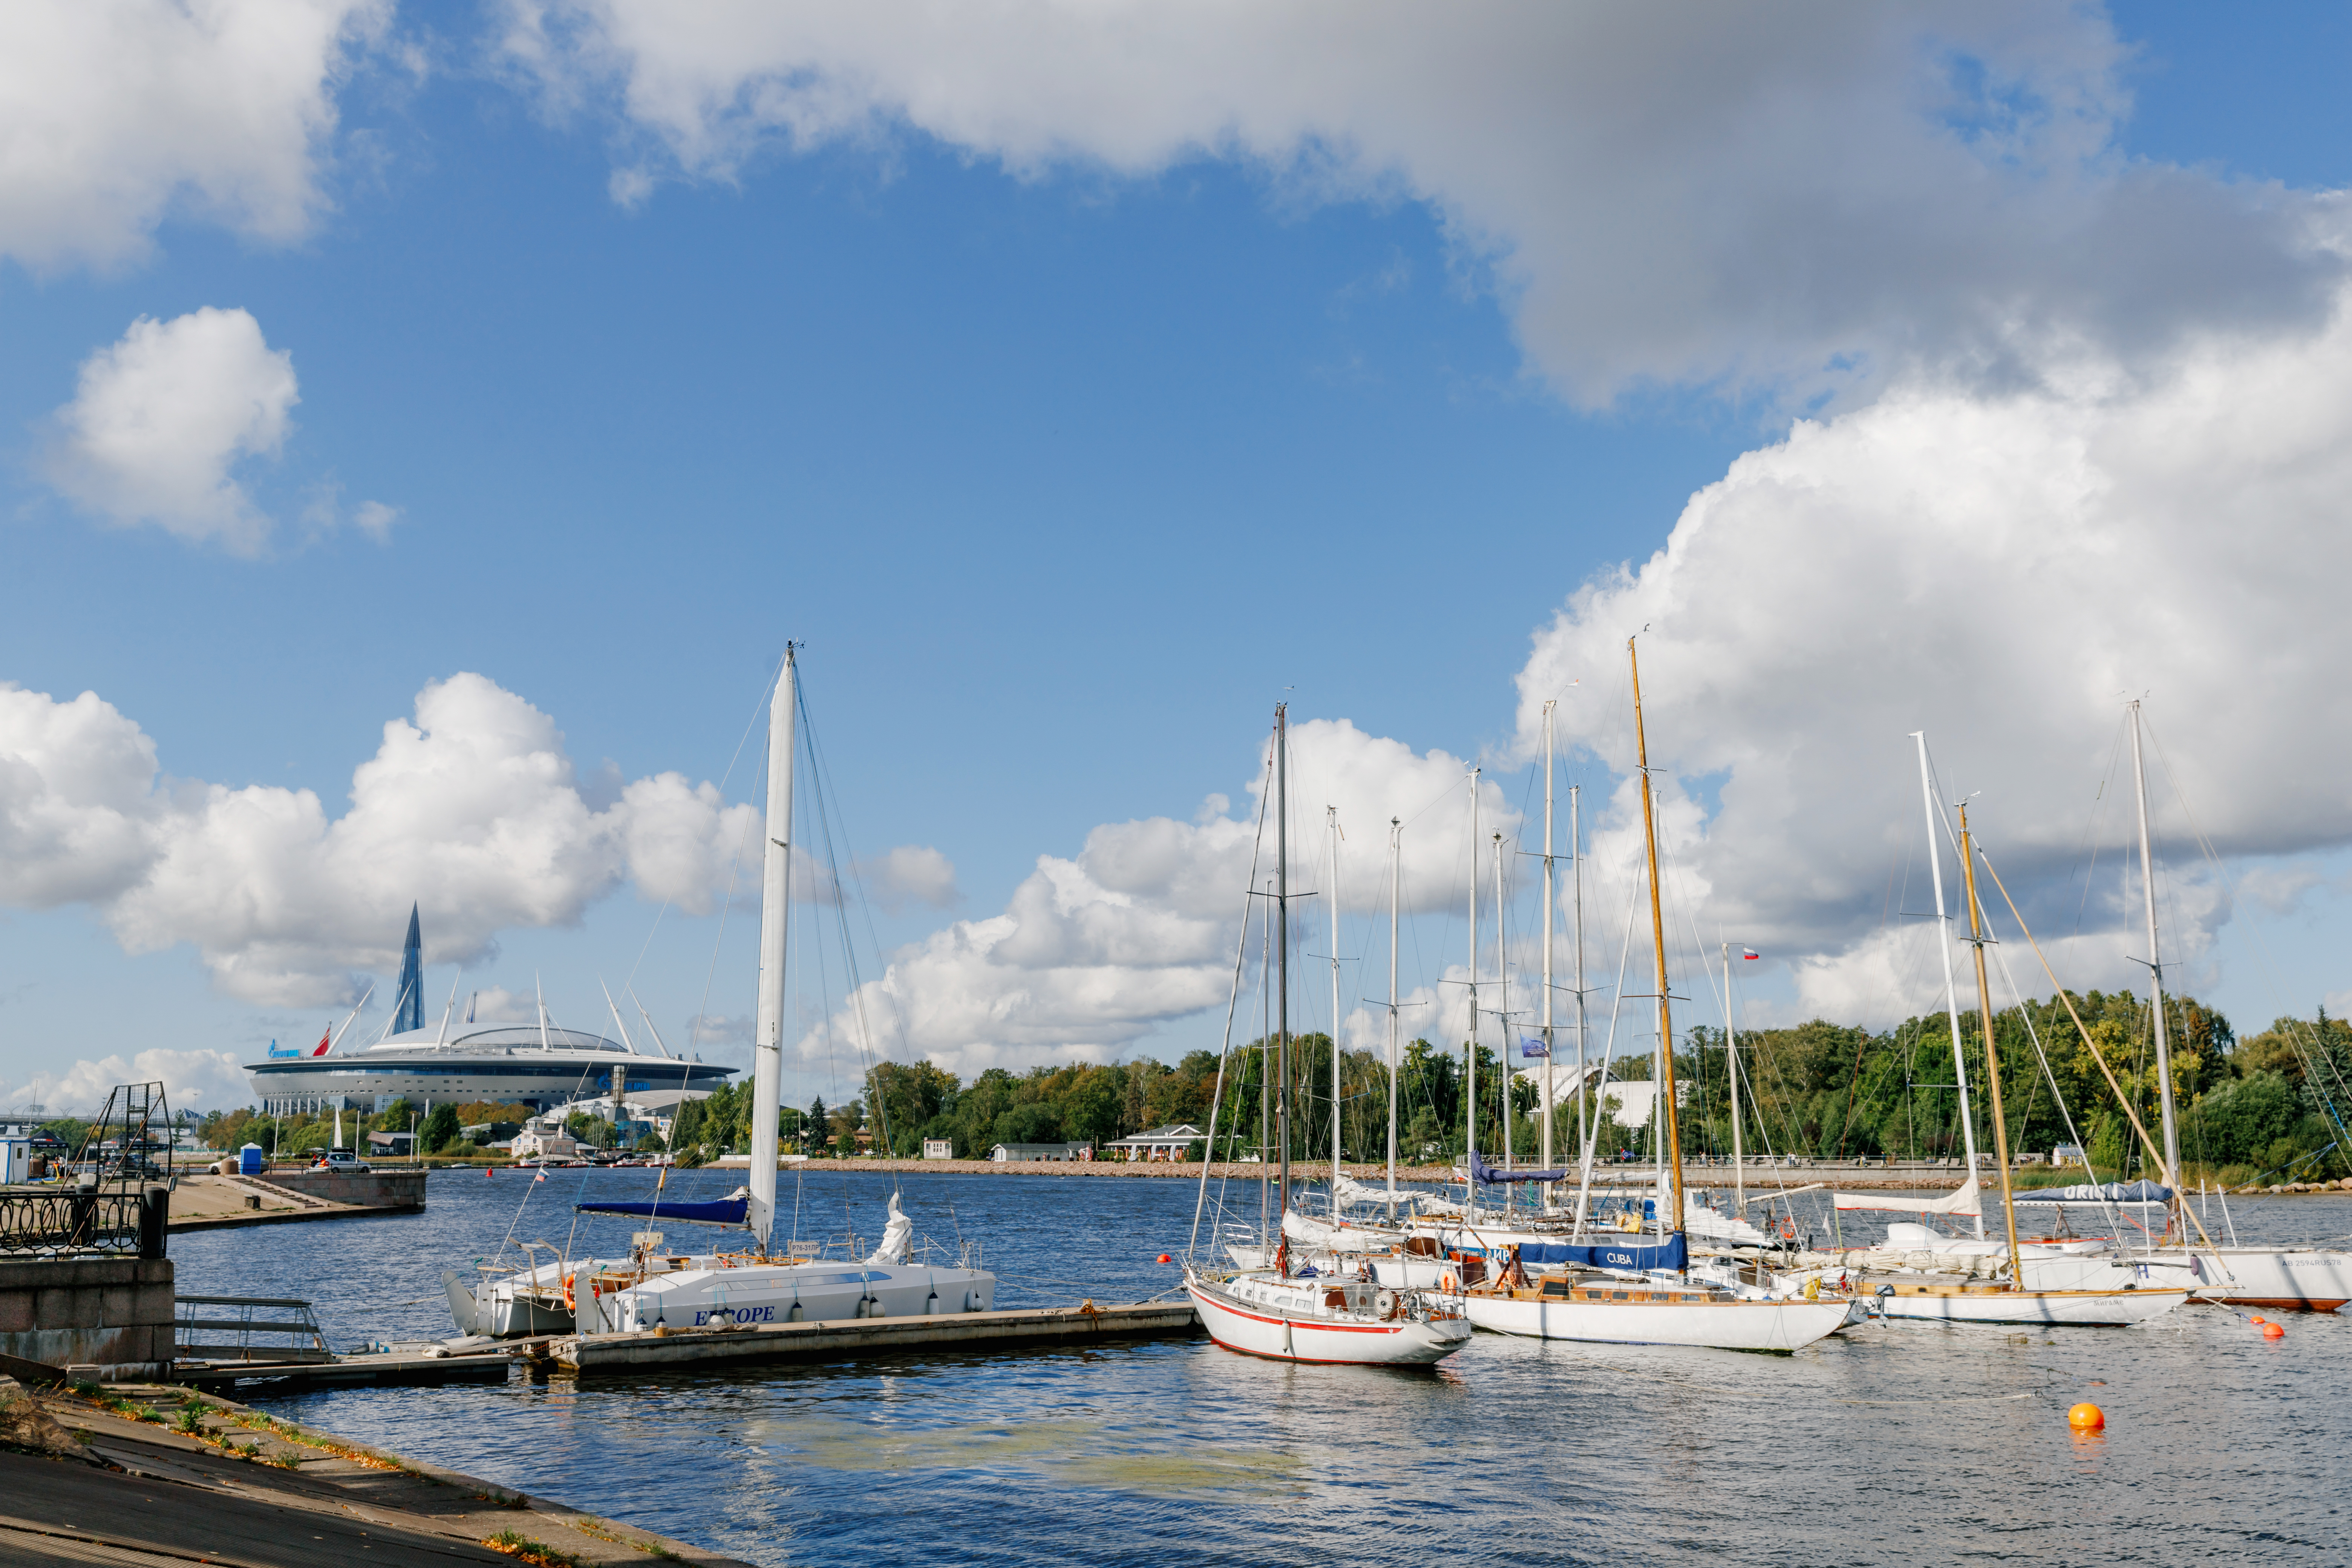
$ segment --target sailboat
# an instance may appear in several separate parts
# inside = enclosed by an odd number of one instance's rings
[[[1974,848],[1964,802],[1958,808],[1958,850],[1963,865],[1963,899],[1967,906],[1985,1058],[1985,1075],[2007,1237],[2008,1279],[1991,1281],[1960,1280],[1916,1273],[1865,1274],[1862,1283],[1885,1318],[1982,1323],[2121,1327],[2143,1322],[2186,1303],[2187,1289],[2137,1288],[2136,1280],[2120,1288],[2036,1289],[2018,1236],[2011,1172],[1984,949],[1987,939],[1977,893]],[[1969,1176],[1961,1190],[1942,1202],[1949,1213],[1973,1213],[1980,1238],[1983,1222],[1977,1196],[1971,1103],[1965,1073],[1942,897],[1938,820],[1923,731],[1916,734],[1937,908],[1937,937],[1943,952],[1964,1140],[1969,1157]],[[1840,1194],[1841,1208],[1857,1206]]]
[[[1328,1273],[1296,1263],[1286,1236],[1295,1216],[1290,1212],[1290,1041],[1288,1024],[1286,703],[1276,709],[1274,738],[1277,853],[1273,906],[1277,974],[1274,1136],[1278,1146],[1279,1175],[1274,1211],[1281,1215],[1286,1239],[1273,1248],[1272,1267],[1227,1274],[1197,1266],[1188,1253],[1184,1274],[1187,1291],[1204,1327],[1216,1342],[1228,1349],[1269,1359],[1304,1363],[1402,1366],[1430,1365],[1458,1351],[1472,1336],[1472,1325],[1438,1297],[1383,1286],[1370,1278]],[[1211,1163],[1204,1160],[1201,1178],[1203,1205]],[[1213,1106],[1222,1106],[1223,1063]],[[1213,1108],[1210,1134],[1213,1149],[1217,1110]]]
[[[465,1333],[546,1332],[559,1293],[568,1328],[580,1333],[660,1333],[696,1329],[739,1329],[759,1324],[990,1310],[996,1278],[966,1255],[950,1267],[914,1261],[913,1225],[892,1194],[881,1244],[865,1258],[825,1258],[789,1245],[782,1257],[772,1252],[782,1069],[782,1041],[790,879],[797,679],[796,651],[790,644],[772,702],[750,1173],[747,1186],[725,1199],[701,1203],[653,1200],[579,1204],[578,1212],[625,1215],[647,1221],[745,1227],[751,1233],[749,1252],[672,1253],[659,1230],[638,1231],[625,1258],[602,1260],[555,1260],[494,1282],[485,1300],[446,1274],[453,1314]]]
[[[2319,1247],[2186,1247],[2186,1200],[2179,1176],[2179,1133],[2175,1112],[2168,1033],[2165,1013],[2142,744],[2140,702],[2129,704],[2151,996],[2163,1141],[2162,1184],[2168,1191],[2167,1239],[2179,1239],[2137,1255],[2144,1263],[2195,1270],[2204,1281],[2199,1294],[2239,1304],[2286,1310],[2336,1310],[2352,1300],[2352,1254]]]
[[[1642,1343],[1789,1353],[1825,1337],[1845,1324],[1853,1303],[1844,1297],[1768,1298],[1695,1275],[1688,1268],[1685,1194],[1676,1110],[1670,989],[1667,973],[1654,807],[1634,641],[1628,641],[1647,862],[1658,1011],[1659,1128],[1671,1177],[1669,1202],[1658,1205],[1661,1226],[1673,1222],[1655,1247],[1618,1245],[1622,1264],[1612,1259],[1608,1245],[1512,1243],[1507,1256],[1492,1279],[1462,1287],[1463,1310],[1477,1327],[1524,1336],[1592,1342]],[[1530,1173],[1558,1180],[1563,1172]]]

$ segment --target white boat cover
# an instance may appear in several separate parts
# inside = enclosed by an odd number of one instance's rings
[[[1390,1195],[1384,1186],[1375,1187],[1363,1183],[1343,1173],[1337,1179],[1336,1194],[1342,1205],[1358,1205],[1387,1210]],[[1395,1194],[1397,1210],[1411,1213],[1416,1206],[1437,1199],[1437,1194],[1420,1190],[1400,1188]]]
[[[1981,1215],[1979,1184],[1973,1175],[1960,1188],[1941,1197],[1930,1199],[1913,1194],[1853,1194],[1839,1192],[1834,1194],[1836,1209],[1843,1212],[1867,1211],[1954,1215],[1974,1217]]]
[[[879,1247],[864,1261],[869,1266],[887,1266],[904,1264],[910,1255],[913,1228],[911,1220],[901,1212],[898,1195],[895,1193],[890,1195],[885,1233]]]

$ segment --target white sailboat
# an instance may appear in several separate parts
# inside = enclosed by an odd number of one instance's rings
[[[1641,1343],[1790,1353],[1843,1327],[1853,1306],[1850,1299],[1819,1292],[1808,1298],[1773,1298],[1696,1275],[1687,1268],[1686,1205],[1678,1139],[1670,990],[1666,968],[1655,827],[1634,644],[1629,639],[1640,785],[1644,823],[1658,1011],[1659,1141],[1671,1177],[1657,1213],[1675,1224],[1657,1247],[1635,1246],[1629,1236],[1613,1247],[1625,1261],[1612,1265],[1610,1243],[1554,1242],[1559,1260],[1570,1266],[1557,1273],[1537,1273],[1554,1255],[1517,1242],[1494,1278],[1461,1289],[1463,1310],[1477,1327],[1523,1336],[1591,1342]],[[1626,1277],[1638,1267],[1647,1278]]]
[[[1275,1208],[1284,1233],[1269,1268],[1227,1273],[1199,1267],[1189,1253],[1184,1273],[1187,1291],[1210,1337],[1226,1349],[1271,1359],[1300,1363],[1409,1366],[1432,1364],[1458,1350],[1471,1336],[1471,1325],[1441,1298],[1382,1286],[1373,1279],[1302,1270],[1295,1262],[1286,1237],[1293,1224],[1307,1217],[1290,1213],[1290,1068],[1287,976],[1286,705],[1277,705],[1273,739],[1277,849],[1273,913],[1277,972],[1274,1135],[1279,1150],[1279,1183]],[[1210,1126],[1211,1148],[1223,1097],[1223,1057]],[[1201,1207],[1205,1205],[1209,1163],[1203,1161],[1193,1240],[1197,1248]]]
[[[1978,992],[1989,1100],[2007,1237],[2008,1279],[1990,1281],[1957,1279],[1908,1271],[1864,1275],[1862,1287],[1874,1297],[1879,1312],[1887,1319],[2020,1325],[2128,1326],[2147,1321],[2187,1302],[2187,1289],[2138,1287],[2136,1279],[2116,1288],[2035,1289],[2018,1236],[2005,1119],[1984,950],[1986,936],[1977,896],[1973,847],[1964,802],[1958,808],[1958,846]],[[1923,731],[1916,739],[1937,905],[1937,939],[1947,960],[1948,1009],[1952,1021],[1956,1067],[1962,1064],[1941,889],[1937,816]],[[1971,1150],[1969,1181],[1945,1203],[1954,1214],[1974,1210],[1979,1237],[1982,1234],[1981,1206],[1976,1200],[1970,1099],[1962,1074],[1959,1103],[1966,1146]],[[1841,1206],[1853,1206],[1842,1194]]]
[[[772,1254],[777,1168],[797,695],[796,650],[790,644],[772,702],[750,1176],[746,1188],[718,1203],[646,1201],[579,1205],[580,1210],[663,1221],[747,1226],[753,1243],[749,1252],[669,1253],[661,1231],[640,1231],[628,1256],[620,1259],[556,1260],[495,1281],[479,1293],[444,1275],[460,1331],[504,1336],[567,1331],[587,1334],[652,1332],[871,1317],[982,1311],[992,1309],[996,1277],[964,1256],[950,1266],[916,1260],[912,1224],[892,1194],[882,1243],[866,1258],[829,1259],[788,1247],[782,1257]]]

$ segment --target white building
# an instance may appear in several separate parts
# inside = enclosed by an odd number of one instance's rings
[[[926,1160],[950,1160],[954,1158],[952,1140],[941,1140],[925,1139],[922,1145],[922,1158]]]
[[[1191,1146],[1204,1141],[1206,1136],[1198,1127],[1189,1124],[1169,1124],[1112,1142],[1105,1146],[1105,1153],[1130,1162],[1144,1161],[1158,1162],[1182,1161]]]

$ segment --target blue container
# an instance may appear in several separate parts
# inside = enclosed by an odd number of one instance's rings
[[[257,1175],[264,1173],[267,1163],[264,1152],[259,1144],[248,1143],[241,1147],[239,1153],[239,1171],[242,1175]]]

